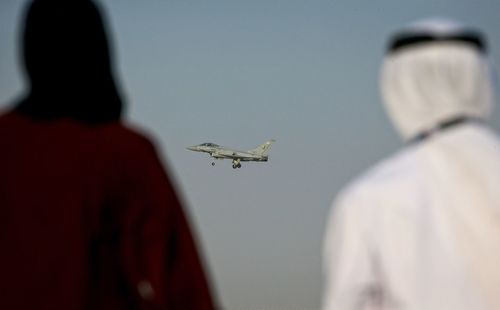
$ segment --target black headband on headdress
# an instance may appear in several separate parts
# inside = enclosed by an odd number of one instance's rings
[[[482,53],[487,53],[487,48],[485,40],[483,36],[480,32],[472,30],[466,30],[458,33],[448,34],[413,33],[409,32],[402,32],[393,36],[389,43],[387,51],[389,53],[393,53],[407,47],[414,46],[418,44],[424,44],[442,42],[459,42],[468,44],[478,49]]]

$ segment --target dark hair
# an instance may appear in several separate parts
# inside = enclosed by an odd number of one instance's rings
[[[32,117],[42,119],[52,119],[62,117],[67,117],[86,123],[95,124],[119,120],[122,112],[122,102],[113,77],[110,50],[102,18],[96,5],[91,0],[35,0],[28,5],[22,39],[22,51],[25,68],[30,87],[28,96],[17,106],[17,110]]]

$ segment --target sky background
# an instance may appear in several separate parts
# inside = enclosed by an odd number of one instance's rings
[[[151,134],[180,191],[195,228],[216,295],[225,310],[291,310],[320,309],[322,287],[321,256],[325,220],[334,197],[344,184],[373,164],[401,147],[401,142],[385,114],[379,98],[378,76],[388,34],[406,23],[428,16],[448,16],[483,29],[489,37],[493,61],[500,63],[500,1],[496,0],[388,0],[374,1],[344,0],[102,0],[100,4],[106,9],[115,52],[116,75],[127,102],[126,119]],[[18,55],[18,37],[24,0],[1,0],[0,5],[0,109],[8,108],[23,93],[24,85]],[[276,139],[268,163],[243,163],[242,169],[232,170],[230,161],[218,161],[214,168],[208,155],[187,151],[184,147],[205,142],[211,142],[244,150],[253,148],[270,138]],[[497,108],[492,121],[494,127],[500,130],[500,114]]]

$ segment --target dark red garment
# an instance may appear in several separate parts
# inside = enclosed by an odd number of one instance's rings
[[[183,309],[214,309],[207,283],[183,210],[151,142],[143,136],[117,122],[96,126],[90,126],[65,118],[49,121],[37,121],[11,111],[0,118],[0,309]]]

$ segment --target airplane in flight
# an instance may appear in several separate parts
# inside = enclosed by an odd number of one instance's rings
[[[204,152],[209,153],[210,156],[215,159],[232,159],[232,165],[233,169],[241,168],[241,162],[246,161],[250,161],[263,162],[268,161],[268,154],[271,144],[276,141],[272,139],[264,143],[251,150],[245,151],[239,151],[231,149],[212,143],[204,143],[195,146],[187,147],[188,150],[199,152]],[[212,162],[212,166],[214,166],[216,162]]]

